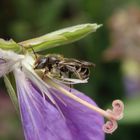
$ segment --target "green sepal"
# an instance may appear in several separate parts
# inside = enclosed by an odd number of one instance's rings
[[[11,50],[15,52],[20,52],[21,50],[21,46],[11,39],[7,41],[3,39],[0,38],[0,48],[4,50]]]
[[[90,24],[83,24],[70,27],[66,28],[56,31],[53,32],[42,36],[37,38],[35,38],[25,41],[18,43],[22,46],[27,49],[30,49],[31,46],[35,51],[39,51],[51,48],[62,45],[70,43],[78,40],[86,36],[91,33],[96,31],[98,28],[102,26],[103,25],[92,24],[88,23]]]
[[[11,83],[9,78],[5,75],[4,77],[4,81],[9,95],[12,101],[12,103],[13,103],[15,108],[17,112],[19,111],[18,102],[17,96],[15,91]]]

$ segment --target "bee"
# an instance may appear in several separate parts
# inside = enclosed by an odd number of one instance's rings
[[[49,54],[46,56],[39,56],[36,60],[34,65],[34,69],[37,70],[41,69],[45,71],[44,72],[43,79],[46,76],[48,76],[52,78],[54,78],[61,81],[62,82],[69,82],[67,83],[71,84],[72,79],[84,80],[89,78],[90,72],[89,67],[92,67],[96,65],[90,62],[77,60],[78,59],[69,58],[65,58],[61,55],[55,54]]]

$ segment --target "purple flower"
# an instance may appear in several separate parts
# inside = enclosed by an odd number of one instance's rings
[[[103,140],[104,138],[104,133],[102,129],[103,123],[104,125],[103,117],[97,113],[84,106],[70,98],[64,95],[59,91],[50,87],[48,91],[52,96],[56,103],[52,103],[50,99],[46,96],[43,96],[35,83],[27,78],[22,71],[18,70],[15,75],[16,82],[17,86],[17,90],[18,96],[21,115],[22,125],[23,123],[24,132],[26,140],[76,140],[74,139],[81,140]],[[70,94],[76,94],[76,96],[94,105],[96,104],[89,98],[83,94],[73,89]],[[21,81],[22,78],[22,83]]]
[[[81,140],[104,140],[104,132],[108,133],[112,133],[117,127],[117,120],[121,119],[123,115],[123,103],[119,100],[115,100],[112,105],[113,105],[113,110],[109,110],[105,111],[101,109],[88,97],[82,93],[72,88],[70,93],[68,87],[53,80],[47,77],[43,80],[39,76],[33,69],[34,59],[28,54],[24,56],[20,55],[13,58],[14,53],[11,55],[9,51],[9,58],[5,58],[4,54],[1,60],[6,60],[7,64],[12,61],[13,65],[11,66],[0,63],[7,71],[3,72],[1,68],[0,74],[3,75],[11,71],[14,73],[16,83],[17,93],[22,124],[23,126],[25,138],[27,140],[76,140],[74,139]],[[102,115],[110,120],[105,124]],[[13,61],[16,59],[19,61]],[[19,60],[17,59],[20,56]]]

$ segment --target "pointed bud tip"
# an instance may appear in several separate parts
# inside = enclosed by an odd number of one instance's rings
[[[95,31],[99,28],[103,26],[103,24],[100,24],[94,23],[92,24],[91,24],[93,28],[94,32]]]
[[[103,26],[103,24],[98,24],[100,25],[97,24],[96,30],[97,29]]]
[[[89,26],[93,28],[93,31],[95,31],[99,28],[103,26],[103,24],[91,23],[89,23],[84,25]]]

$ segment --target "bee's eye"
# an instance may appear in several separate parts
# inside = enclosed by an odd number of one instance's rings
[[[46,58],[42,58],[38,60],[35,64],[35,68],[33,69],[40,69],[45,68]]]
[[[46,64],[47,59],[45,58],[41,58],[39,62],[40,63],[44,64],[45,62]]]

